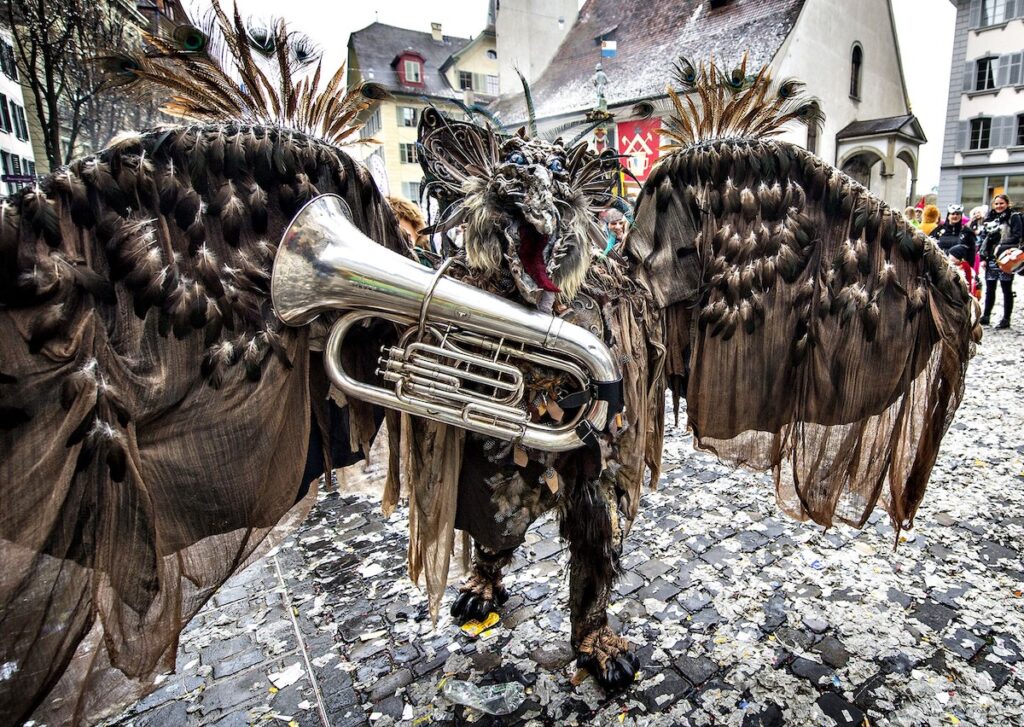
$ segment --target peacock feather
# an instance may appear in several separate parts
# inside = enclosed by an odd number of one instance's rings
[[[112,84],[132,88],[142,93],[159,93],[169,98],[163,109],[169,115],[205,122],[230,120],[241,123],[289,128],[338,146],[349,142],[360,127],[365,111],[388,94],[379,84],[365,83],[346,88],[344,63],[322,86],[321,52],[305,34],[290,30],[283,19],[245,22],[235,4],[232,18],[215,2],[203,21],[182,23],[170,36],[146,36],[146,51],[137,55],[110,56],[99,59]]]
[[[766,65],[754,75],[748,75],[746,53],[739,65],[728,73],[718,67],[712,59],[697,66],[685,58],[680,58],[675,65],[673,76],[679,90],[669,86],[667,92],[673,103],[675,113],[665,119],[661,135],[670,141],[662,147],[666,150],[674,150],[717,139],[770,137],[781,134],[786,124],[794,121],[819,127],[824,118],[820,108],[801,93],[804,83],[791,79],[774,82]]]

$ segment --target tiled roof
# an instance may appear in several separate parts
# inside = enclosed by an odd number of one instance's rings
[[[538,118],[589,109],[594,106],[596,95],[591,81],[596,63],[601,62],[608,79],[606,98],[610,105],[663,94],[670,80],[673,64],[681,54],[696,62],[713,56],[730,66],[738,61],[744,50],[749,52],[749,67],[757,68],[771,60],[793,27],[805,0],[729,0],[720,7],[712,8],[707,0],[653,0],[649,2],[630,3],[619,0],[587,0],[575,23],[556,53],[550,65],[531,86]],[[500,99],[494,107],[505,123],[516,123],[526,118],[522,93]],[[600,41],[603,34],[617,43],[617,57],[602,59]]]
[[[405,29],[376,22],[351,34],[349,44],[354,48],[360,74],[363,80],[376,82],[383,85],[393,92],[460,99],[461,94],[452,88],[440,70],[448,57],[469,43],[469,39],[443,35],[443,42],[434,41],[431,33]],[[402,85],[396,69],[391,66],[396,57],[405,50],[412,50],[424,57],[424,86]]]
[[[913,114],[903,115],[869,120],[852,122],[837,133],[837,139],[842,139],[885,134],[894,133],[902,130],[912,136],[924,136]],[[903,128],[913,121],[911,128]]]

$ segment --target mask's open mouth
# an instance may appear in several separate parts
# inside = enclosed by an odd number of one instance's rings
[[[515,224],[519,239],[518,254],[525,274],[542,290],[556,293],[561,292],[559,287],[555,284],[551,277],[557,264],[554,259],[557,237],[545,235],[540,232],[531,223],[520,217]]]

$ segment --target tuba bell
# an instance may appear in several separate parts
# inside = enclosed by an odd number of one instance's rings
[[[283,235],[273,266],[271,292],[276,315],[287,325],[301,327],[327,311],[341,312],[325,343],[324,358],[328,378],[347,396],[536,449],[558,452],[596,443],[595,432],[604,430],[623,405],[621,373],[616,358],[602,341],[588,331],[561,318],[532,310],[443,275],[449,260],[436,272],[377,244],[353,225],[349,208],[341,197],[328,194],[313,199],[300,210]],[[398,345],[382,348],[375,382],[358,381],[343,369],[340,354],[348,331],[370,319],[383,319],[398,325]],[[553,424],[530,422],[524,365],[548,368],[568,376],[580,388],[562,399],[575,415]]]

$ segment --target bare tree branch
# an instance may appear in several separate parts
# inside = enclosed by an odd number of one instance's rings
[[[19,70],[36,103],[36,113],[43,135],[43,145],[51,168],[59,167],[84,150],[82,146],[94,149],[105,143],[115,133],[139,117],[140,107],[135,99],[126,99],[117,89],[112,89],[101,67],[95,61],[96,57],[136,52],[143,42],[137,28],[125,19],[122,12],[103,0],[2,0],[14,37]]]

